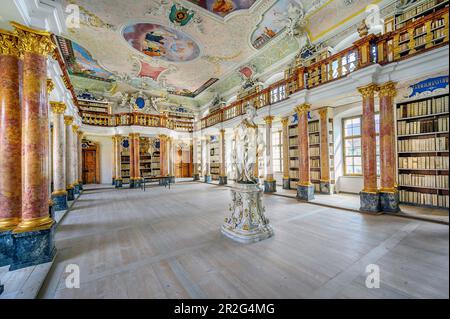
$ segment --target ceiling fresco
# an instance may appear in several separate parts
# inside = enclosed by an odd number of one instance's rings
[[[337,25],[344,19],[361,10],[370,0],[355,1],[341,0],[139,0],[130,1],[116,0],[62,0],[64,5],[73,4],[78,6],[81,14],[80,25],[68,28],[68,33],[63,35],[69,41],[61,41],[59,46],[64,55],[70,74],[93,80],[114,83],[112,88],[108,87],[114,94],[129,91],[157,92],[161,95],[168,94],[182,98],[194,98],[195,103],[202,103],[205,98],[236,85],[236,71],[250,61],[255,61],[259,72],[265,71],[260,65],[266,67],[300,50],[296,42],[288,33],[292,12],[309,21],[307,32],[312,38]],[[78,79],[74,82],[80,86],[84,84],[94,87],[106,87]]]
[[[139,23],[126,27],[123,31],[123,36],[132,47],[148,56],[172,62],[182,62],[194,60],[199,57],[200,53],[199,45],[187,35],[180,31],[167,27],[156,24],[146,23]]]

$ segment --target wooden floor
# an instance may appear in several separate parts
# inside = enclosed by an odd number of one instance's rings
[[[57,259],[40,293],[40,298],[449,298],[449,226],[390,216],[372,216],[297,202],[293,199],[277,196],[264,196],[267,214],[274,228],[275,236],[262,242],[248,245],[239,244],[221,235],[220,228],[230,202],[230,189],[201,183],[182,183],[173,185],[171,189],[156,186],[141,190],[98,189],[85,191],[61,223],[56,234]],[[81,289],[66,289],[65,284],[65,267],[69,264],[78,264],[81,272]],[[380,266],[380,289],[366,289],[366,267],[371,263]]]

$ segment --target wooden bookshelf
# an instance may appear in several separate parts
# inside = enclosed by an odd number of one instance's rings
[[[298,137],[298,129],[297,124],[289,125],[289,166],[290,188],[293,189],[297,189],[297,185],[299,180],[299,160]]]
[[[122,137],[121,144],[121,171],[122,183],[125,184],[129,184],[130,180],[130,142],[128,138],[129,137]]]
[[[449,193],[448,189],[449,169],[449,94],[424,98],[397,104],[397,141],[398,163],[398,178],[400,197],[400,202],[415,205],[430,207],[449,208]]]
[[[311,182],[314,186],[315,192],[319,193],[320,191],[321,168],[320,149],[320,120],[312,120],[314,121],[309,121],[308,125],[309,143],[309,150],[310,170],[310,174]]]
[[[396,14],[394,19],[395,21],[395,29],[397,30],[407,25],[416,21],[422,17],[443,8],[448,5],[449,1],[447,0],[424,0],[420,1],[415,1],[417,2],[406,9]]]
[[[211,136],[210,145],[210,172],[212,180],[219,180],[220,170],[220,151],[219,136]]]
[[[140,137],[140,176],[144,178],[144,179],[148,179],[153,177],[160,176],[160,152],[158,147],[159,143],[158,142],[159,140],[155,138],[145,137]]]

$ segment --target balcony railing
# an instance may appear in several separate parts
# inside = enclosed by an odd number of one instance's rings
[[[317,62],[307,67],[300,67],[294,72],[295,76],[280,81],[258,92],[246,97],[212,113],[201,119],[201,129],[206,128],[234,118],[243,114],[245,105],[250,102],[258,109],[287,99],[292,94],[305,89],[311,89],[336,80],[341,79],[354,72],[374,64],[384,65],[406,59],[416,55],[448,44],[449,36],[449,7],[440,10],[416,20],[400,29],[378,36],[371,34],[357,41],[350,47],[323,60]]]
[[[159,127],[166,128],[177,131],[189,132],[193,132],[193,122],[189,121],[184,121],[177,118],[173,118],[162,115],[158,115],[138,113],[105,114],[94,112],[89,112],[83,111],[81,114],[83,124],[97,126],[106,127],[129,126],[134,125],[148,127]]]

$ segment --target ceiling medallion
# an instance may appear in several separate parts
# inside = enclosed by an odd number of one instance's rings
[[[194,11],[193,11],[182,6],[177,4],[173,4],[170,11],[169,15],[169,19],[171,22],[180,26],[184,26],[190,22],[194,15]]]

